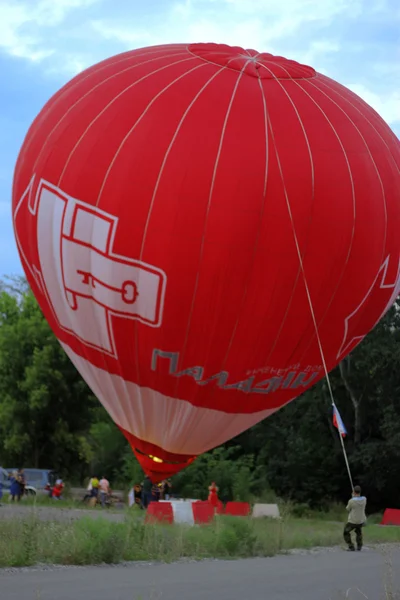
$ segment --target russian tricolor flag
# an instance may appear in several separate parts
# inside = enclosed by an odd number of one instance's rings
[[[346,437],[347,431],[342,420],[339,412],[336,406],[334,404],[333,406],[333,425],[338,429],[339,433],[344,439],[345,435]]]

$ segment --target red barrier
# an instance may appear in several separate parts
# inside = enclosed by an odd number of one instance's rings
[[[210,523],[213,519],[215,514],[214,507],[207,501],[196,501],[198,502],[193,502],[192,506],[194,522],[196,524],[205,524]]]
[[[225,515],[240,516],[244,517],[250,515],[251,509],[250,504],[245,502],[227,502],[225,509]]]
[[[381,525],[391,525],[400,526],[400,510],[398,509],[386,509],[383,516],[381,523]]]
[[[166,523],[173,524],[174,520],[173,511],[171,503],[167,502],[151,502],[148,506],[146,515],[145,519],[145,523]]]

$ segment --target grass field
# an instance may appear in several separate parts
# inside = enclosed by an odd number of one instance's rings
[[[269,556],[292,549],[335,546],[343,544],[342,535],[343,524],[319,518],[297,518],[287,514],[282,520],[262,519],[255,520],[220,516],[213,524],[200,527],[144,525],[142,511],[127,511],[125,521],[121,523],[110,522],[100,517],[94,520],[84,517],[75,521],[56,522],[52,521],[44,522],[36,518],[34,512],[28,511],[26,517],[19,519],[0,520],[0,567],[32,565],[38,563],[73,565],[82,565],[146,560],[170,562],[182,558],[229,558]],[[400,528],[386,528],[370,523],[364,530],[365,544],[388,543],[400,543]]]
[[[38,494],[37,496],[29,497],[24,497],[19,504],[20,506],[33,508],[38,507],[45,507],[63,509],[95,510],[103,510],[99,503],[93,509],[87,502],[83,502],[81,498],[77,499],[67,497],[62,500],[57,500],[50,498],[46,495],[42,494]],[[5,496],[2,500],[2,505],[11,505],[9,496]],[[121,512],[121,508],[122,504],[107,508],[109,510]]]

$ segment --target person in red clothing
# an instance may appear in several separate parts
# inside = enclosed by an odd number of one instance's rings
[[[52,497],[58,500],[60,500],[62,498],[62,494],[64,489],[64,485],[62,480],[60,479],[58,480],[57,480],[52,490]]]
[[[218,495],[219,488],[216,486],[215,482],[211,482],[213,483],[209,486],[209,491],[208,500],[216,510],[217,507],[219,502]]]

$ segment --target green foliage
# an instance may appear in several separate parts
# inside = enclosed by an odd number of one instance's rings
[[[202,455],[186,469],[174,477],[174,490],[179,492],[182,496],[202,499],[206,499],[208,495],[208,487],[213,480],[217,483],[219,490],[219,497],[224,501],[230,500],[234,498],[244,501],[249,501],[253,496],[255,481],[254,457],[250,455],[243,455],[240,446],[219,447],[210,452]]]
[[[95,421],[90,427],[88,441],[90,445],[92,454],[92,459],[90,463],[90,475],[105,476],[112,481],[114,486],[124,480],[124,467],[126,456],[132,457],[132,453],[126,440],[116,425],[111,420],[104,409],[100,408],[97,412]]]
[[[126,487],[143,480],[143,473],[126,440],[76,371],[52,333],[24,279],[16,277],[0,283],[0,463],[7,467],[16,466],[54,468],[75,484],[83,483],[91,475],[107,475],[113,487]],[[216,481],[222,501],[232,500],[275,502],[277,497],[299,505],[297,510],[306,516],[311,509],[324,510],[333,500],[342,503],[349,498],[350,487],[337,432],[333,427],[331,402],[326,384],[322,382],[272,416],[225,444],[203,455],[173,479],[173,492],[185,497],[206,499],[211,481]],[[334,397],[349,433],[345,442],[355,483],[361,484],[367,496],[369,510],[379,510],[389,506],[399,506],[400,452],[400,313],[395,306],[357,348],[330,375]]]
[[[122,468],[120,474],[121,481],[128,482],[130,485],[142,482],[144,477],[144,474],[141,467],[132,452],[130,448],[128,447],[123,456],[123,461]]]
[[[213,524],[197,527],[174,525],[148,525],[136,517],[136,512],[132,511],[123,522],[114,522],[102,517],[95,519],[87,517],[74,521],[41,521],[33,515],[25,519],[0,519],[0,567],[18,567],[40,563],[72,565],[85,565],[140,560],[154,560],[168,562],[182,558],[233,558],[263,556],[271,556],[290,549],[334,546],[343,543],[342,526],[335,523],[313,519],[297,519],[291,516],[284,520],[218,517]],[[400,532],[399,528],[384,528],[370,524],[363,533],[367,544],[389,542],[400,543]]]
[[[56,340],[31,293],[25,292],[18,296],[3,291],[0,295],[0,461],[7,466],[17,466],[21,464],[42,468],[55,468],[65,475],[72,474],[77,465],[90,460],[91,450],[85,437],[92,421],[92,411],[97,402]]]

